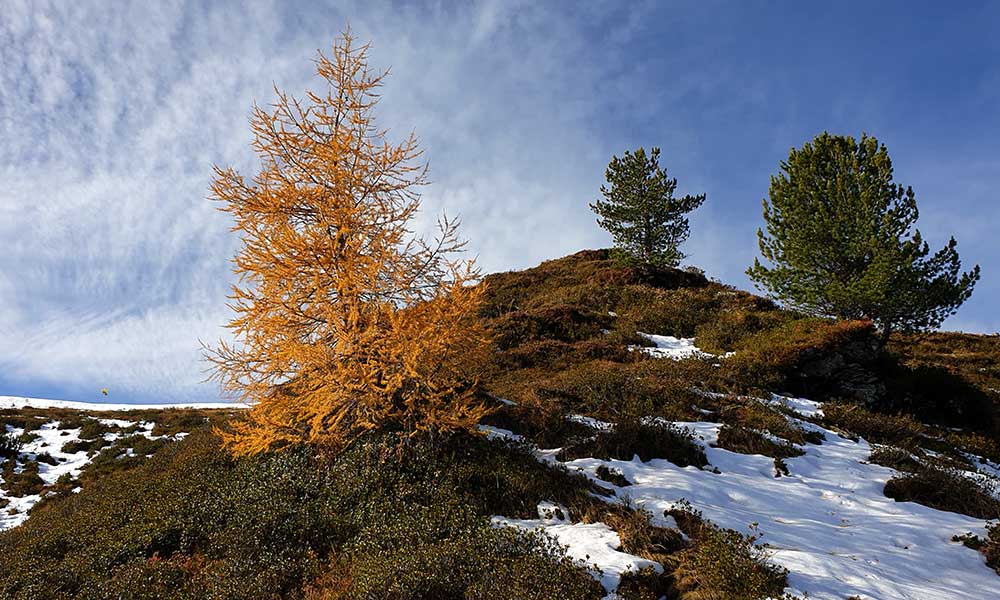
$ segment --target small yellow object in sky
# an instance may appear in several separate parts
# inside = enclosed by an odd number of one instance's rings
[[[103,388],[102,387],[101,392],[104,396],[107,396],[108,394],[108,390],[107,388]]]

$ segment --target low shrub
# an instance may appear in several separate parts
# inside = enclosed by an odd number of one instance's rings
[[[118,433],[121,429],[118,425],[102,423],[101,420],[94,418],[88,418],[83,423],[80,429],[79,438],[82,440],[94,440],[102,437],[108,433]],[[64,429],[66,425],[61,424]]]
[[[557,305],[526,311],[515,311],[506,313],[491,322],[495,346],[501,350],[506,350],[525,343],[540,340],[556,340],[566,342],[578,341],[601,335],[602,330],[610,327],[611,319],[607,314],[602,315],[571,305]]]
[[[558,544],[544,536],[511,528],[493,528],[486,519],[460,511],[438,514],[449,507],[433,506],[397,515],[397,522],[371,527],[347,547],[352,559],[345,573],[349,583],[340,597],[373,600],[386,598],[487,600],[501,597],[534,599],[599,598],[604,595],[599,583],[568,559]],[[426,528],[427,523],[438,525],[440,530]],[[415,538],[413,532],[427,533]]]
[[[596,470],[595,473],[598,478],[613,484],[619,487],[626,487],[632,485],[631,483],[620,470],[608,467],[604,465],[600,465]]]
[[[144,463],[147,458],[172,442],[166,439],[151,439],[141,435],[130,435],[118,439],[113,442],[104,442],[102,437],[93,441],[101,451],[82,469],[81,480],[92,481],[106,476],[110,473],[132,469]]]
[[[204,411],[184,409],[173,409],[162,412],[154,418],[148,419],[156,423],[150,433],[155,436],[170,436],[180,433],[191,433],[197,431],[209,429],[215,424],[219,424],[220,418],[224,418],[225,413],[220,414],[220,411]]]
[[[996,463],[1000,463],[1000,447],[994,439],[983,435],[971,432],[962,432],[948,431],[945,436],[945,441],[954,447],[982,458],[987,459]]]
[[[404,445],[393,434],[372,434],[332,458],[302,448],[235,461],[219,449],[217,438],[203,431],[166,446],[136,468],[111,472],[73,493],[39,506],[25,524],[0,534],[0,597],[14,599],[77,598],[298,598],[307,587],[323,597],[375,598],[386,585],[413,584],[407,598],[489,597],[499,590],[526,590],[524,597],[544,600],[569,597],[598,598],[602,594],[591,577],[556,554],[546,553],[544,542],[491,529],[487,516],[499,514],[522,518],[534,516],[538,502],[549,499],[573,508],[600,502],[591,497],[594,488],[585,477],[539,463],[525,447],[462,435],[432,444],[417,440]],[[316,582],[338,580],[333,564],[348,574],[342,596]]]
[[[791,421],[783,414],[761,402],[750,400],[738,400],[731,404],[723,405],[720,410],[720,418],[725,424],[766,432],[795,444],[804,444],[808,443],[821,444],[825,436],[819,431],[808,431]]]
[[[114,444],[114,442],[109,441],[102,437],[99,437],[91,440],[74,440],[63,444],[62,451],[66,453],[90,452],[100,450]]]
[[[678,554],[675,574],[676,587],[682,599],[759,600],[781,597],[787,584],[787,570],[770,563],[768,550],[757,544],[760,538],[755,526],[751,527],[752,533],[748,535],[702,521],[697,531],[691,548]]]
[[[23,433],[18,437],[18,441],[19,441],[22,447],[28,444],[32,443],[41,437],[37,432],[33,431],[28,431]]]
[[[701,446],[695,442],[692,431],[660,420],[642,422],[630,420],[619,422],[611,429],[599,431],[592,437],[565,448],[561,452],[559,456],[560,460],[570,460],[583,457],[593,457],[603,459],[631,460],[637,455],[643,462],[655,459],[665,459],[681,467],[690,466],[702,467],[709,464]]]
[[[884,494],[888,497],[900,502],[915,502],[935,509],[963,514],[980,519],[1000,519],[1000,501],[996,498],[994,485],[986,481],[980,482],[976,481],[957,470],[933,465],[921,464],[914,470],[889,480],[885,485]]]
[[[987,565],[1000,575],[1000,522],[994,522],[986,524],[987,535],[986,539],[981,538],[971,532],[953,536],[951,541],[960,543],[969,548],[981,552],[985,558]]]
[[[876,412],[856,404],[848,403],[829,402],[823,405],[823,423],[860,436],[871,442],[893,445],[912,450],[918,446],[919,437],[923,431],[923,425],[907,414],[895,415]]]
[[[1000,349],[1000,336],[967,334],[952,332],[935,332],[906,335],[894,335],[889,345],[890,358],[882,375],[887,381],[893,400],[898,407],[914,414],[926,422],[979,431],[989,436],[995,436],[1000,430],[1000,416],[995,408],[1000,404]]]
[[[901,472],[915,472],[920,468],[921,464],[913,455],[910,451],[900,448],[892,446],[881,445],[873,447],[869,457],[869,462],[875,464],[894,469]]]
[[[735,426],[724,424],[720,429],[717,443],[718,447],[737,453],[762,455],[776,459],[783,459],[804,455],[803,451],[791,443],[785,440],[779,441],[772,439],[759,431],[742,426]]]
[[[650,415],[674,417],[673,408],[691,397],[690,385],[683,377],[673,377],[657,364],[663,361],[654,359],[630,364],[624,364],[605,361],[589,361],[574,366],[535,383],[534,390],[541,399],[557,400],[567,411],[592,415],[609,421],[634,420]],[[683,414],[690,413],[689,407]]]
[[[1000,522],[995,522],[987,525],[987,538],[984,546],[982,550],[986,558],[988,566],[994,569],[1000,575]]]
[[[567,419],[563,408],[559,402],[554,400],[541,400],[534,397],[533,401],[519,403],[515,405],[502,405],[482,420],[483,424],[509,430],[529,440],[540,447],[546,448],[561,447],[592,436],[594,432],[592,428],[582,423]]]
[[[570,343],[556,340],[541,340],[531,341],[496,353],[495,368],[502,370],[511,370],[541,367],[549,371],[559,371],[577,363],[594,360],[625,362],[632,358],[626,343],[612,339],[619,336],[610,335]]]
[[[679,337],[694,337],[699,326],[715,319],[725,302],[725,297],[719,294],[727,289],[717,284],[710,284],[704,287],[661,290],[647,287],[631,286],[623,290],[620,302],[616,310],[620,316],[621,321],[633,330]]]
[[[0,459],[15,459],[18,455],[22,446],[22,443],[19,437],[10,432],[5,431],[0,434]]]
[[[38,462],[31,461],[24,464],[20,473],[15,473],[15,460],[11,459],[4,462],[2,486],[10,497],[21,497],[39,494],[45,485],[39,474]]]
[[[41,415],[29,414],[23,414],[22,411],[14,409],[4,409],[0,411],[0,429],[4,429],[4,425],[14,428],[22,429],[25,433],[33,431],[42,427],[49,419]]]
[[[720,312],[716,318],[699,324],[695,329],[694,335],[700,348],[708,352],[719,354],[735,350],[748,337],[779,326],[795,318],[793,313],[773,309],[765,310],[755,307],[757,310],[734,309]]]
[[[865,348],[860,354],[870,353],[870,359],[875,357],[871,344],[874,339],[873,325],[866,321],[834,321],[816,318],[796,318],[749,336],[736,345],[735,355],[721,362],[722,373],[729,379],[748,389],[775,391],[787,391],[817,399],[825,399],[840,392],[841,378],[835,370],[829,373],[813,368],[805,369],[805,365],[815,365],[825,362],[832,366],[844,363],[845,348]]]
[[[644,509],[631,506],[616,505],[608,507],[599,515],[599,519],[618,533],[622,544],[620,549],[624,552],[637,555],[662,563],[667,561],[670,555],[687,547],[684,538],[676,529],[658,527],[652,524],[652,513]]]
[[[58,465],[59,461],[46,452],[42,452],[35,455],[35,462],[40,463],[46,464],[52,466]]]

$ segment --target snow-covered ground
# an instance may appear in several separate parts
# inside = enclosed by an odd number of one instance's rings
[[[790,475],[775,477],[774,461],[769,457],[740,454],[714,447],[721,425],[713,422],[679,422],[675,425],[692,428],[709,461],[709,468],[679,467],[665,460],[604,460],[583,457],[563,464],[594,477],[602,465],[621,472],[632,485],[619,488],[603,480],[602,486],[614,488],[617,498],[648,510],[659,527],[676,527],[675,520],[663,514],[684,499],[715,524],[749,533],[754,522],[772,552],[772,561],[788,569],[789,593],[817,600],[970,600],[1000,598],[1000,576],[986,566],[981,554],[951,540],[956,535],[971,533],[984,537],[987,522],[910,503],[899,503],[883,495],[883,486],[897,472],[867,462],[872,447],[864,440],[853,441],[807,421],[790,417],[802,428],[822,432],[826,439],[821,445],[803,445],[804,455],[785,460]],[[618,534],[602,523],[573,523],[564,508],[544,503],[539,506],[539,519],[493,518],[497,525],[544,530],[567,548],[567,554],[592,570],[612,599],[622,574],[661,565],[621,552]],[[85,452],[63,453],[63,445],[79,438],[80,429],[61,430],[54,420],[37,431],[40,437],[25,446],[21,456],[47,452],[60,464],[39,464],[39,474],[48,485],[65,473],[77,475],[89,460]],[[0,513],[0,530],[15,526],[27,519],[26,512],[40,497],[10,498],[10,505]],[[762,401],[778,404],[804,417],[822,416],[822,405],[808,400],[776,396]],[[30,406],[74,407],[80,403],[28,400]],[[970,456],[984,474],[993,476],[1000,467]],[[572,419],[600,430],[613,425],[574,415]],[[491,437],[515,437],[510,431],[485,426],[481,428]],[[556,463],[557,449],[537,450],[538,459]],[[136,405],[89,405],[95,410],[128,410]],[[128,428],[136,423],[112,419],[106,423]],[[141,423],[140,433],[151,437],[152,423]],[[227,407],[231,404],[194,405],[203,408]],[[0,407],[6,401],[23,399],[0,398]]]
[[[636,346],[629,346],[629,350],[642,352],[657,358],[666,358],[674,360],[680,360],[688,358],[714,358],[718,356],[699,349],[695,344],[694,338],[679,338],[671,336],[658,335],[636,332],[641,336],[654,343],[656,347]],[[723,356],[730,356],[730,352]]]
[[[663,514],[684,498],[706,518],[722,526],[749,533],[750,523],[758,523],[763,542],[773,549],[772,561],[789,569],[789,593],[819,600],[843,600],[851,596],[866,600],[946,600],[1000,598],[1000,577],[986,565],[981,554],[951,540],[954,535],[970,532],[985,536],[985,521],[909,503],[898,503],[882,494],[884,485],[896,473],[892,469],[866,463],[872,447],[863,440],[855,442],[810,423],[796,420],[802,427],[820,431],[827,437],[823,445],[807,445],[803,456],[784,460],[791,474],[776,478],[773,458],[740,454],[714,447],[721,424],[705,422],[676,423],[692,429],[705,449],[711,468],[679,467],[665,460],[627,461],[581,458],[564,464],[594,476],[601,464],[619,470],[632,485],[615,489],[618,496],[652,512],[655,524],[669,528],[675,524]],[[821,405],[801,399],[776,400],[803,413],[817,414]],[[556,536],[570,544],[574,539]]]
[[[84,450],[77,452],[65,452],[64,448],[71,442],[80,441],[81,428],[60,428],[60,421],[49,421],[31,432],[38,437],[22,446],[14,473],[21,473],[26,462],[37,462],[39,476],[44,482],[46,486],[54,484],[63,474],[69,474],[74,478],[78,477],[83,469],[95,457]],[[38,494],[19,497],[8,496],[5,490],[0,485],[0,505],[5,498],[9,503],[0,510],[0,531],[18,526],[28,518],[28,511],[42,499]],[[118,419],[99,419],[103,424],[121,428],[123,432],[111,432],[103,434],[105,440],[112,442],[126,435],[140,435],[150,439],[163,439],[168,437],[179,440],[188,434],[180,433],[170,436],[155,436],[152,432],[156,423],[148,421],[130,421]],[[58,463],[52,466],[46,462],[36,461],[39,454],[48,454]],[[4,425],[5,432],[18,436],[24,433],[23,429]],[[126,448],[123,453],[127,456],[135,456],[131,448]],[[0,482],[4,482],[1,474]]]
[[[205,409],[224,409],[243,408],[244,405],[230,402],[179,403],[157,404],[139,404],[99,403],[59,400],[17,397],[13,396],[0,396],[0,409],[23,408],[64,408],[88,411],[107,411],[154,410],[176,408]]]
[[[517,527],[530,530],[543,530],[565,548],[568,556],[577,562],[588,567],[594,567],[591,572],[599,579],[608,595],[606,600],[612,600],[623,575],[630,572],[637,573],[649,567],[661,573],[664,568],[658,563],[619,551],[621,544],[620,536],[604,523],[572,523],[568,518],[568,509],[549,503],[541,503],[538,508],[540,519],[511,519],[497,516],[492,519],[497,526]]]

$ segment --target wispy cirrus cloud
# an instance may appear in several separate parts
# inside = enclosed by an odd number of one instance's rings
[[[990,167],[999,158],[975,132],[999,125],[987,99],[999,97],[1000,79],[987,61],[969,60],[996,47],[976,35],[996,9],[964,9],[951,16],[960,23],[933,30],[967,52],[948,55],[894,45],[869,34],[898,19],[905,4],[864,13],[870,27],[854,26],[861,3],[812,15],[790,3],[764,11],[725,4],[484,2],[480,3],[172,2],[142,3],[13,1],[6,4],[0,34],[0,392],[90,399],[105,386],[120,400],[212,399],[216,388],[204,384],[199,342],[223,336],[231,256],[237,244],[226,217],[206,200],[212,164],[230,165],[249,173],[255,166],[247,120],[251,102],[268,103],[274,85],[298,93],[311,84],[311,56],[329,46],[348,18],[359,39],[373,39],[376,64],[392,67],[380,113],[381,123],[402,136],[413,128],[424,144],[432,171],[417,229],[427,228],[441,211],[462,215],[470,247],[486,270],[517,268],[607,241],[586,207],[599,188],[609,155],[639,145],[660,145],[683,191],[706,192],[710,200],[693,219],[690,260],[725,280],[745,286],[742,270],[755,252],[754,233],[768,177],[788,150],[824,128],[857,134],[866,129],[887,138],[901,179],[916,186],[929,234],[939,243],[954,232],[966,259],[997,263],[998,253],[983,222],[1000,217],[989,198]],[[989,304],[1000,284],[987,268],[987,278],[956,325],[981,330],[1000,328]],[[924,32],[929,16],[911,10],[899,26],[906,32]],[[823,47],[851,37],[867,42],[833,55]],[[946,91],[961,64],[968,98]],[[927,123],[952,105],[964,112],[947,117],[948,130]],[[875,49],[887,53],[885,63],[866,63],[860,58]],[[916,75],[933,58],[937,71]]]

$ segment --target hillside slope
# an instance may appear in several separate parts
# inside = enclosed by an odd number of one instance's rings
[[[0,536],[0,597],[21,598],[653,598],[880,598],[1000,598],[1000,529],[989,526],[1000,514],[996,483],[1000,470],[995,411],[1000,385],[1000,338],[947,333],[893,338],[889,357],[877,356],[870,323],[825,321],[782,310],[768,300],[707,280],[695,271],[617,268],[603,251],[585,251],[523,271],[490,275],[482,317],[495,329],[495,352],[481,374],[483,387],[495,410],[482,427],[485,436],[403,444],[392,432],[370,436],[335,457],[300,450],[233,461],[221,452],[210,428],[223,425],[230,411],[184,410],[84,414],[67,408],[0,407],[0,421],[22,444],[6,453],[0,489],[10,512]]]

